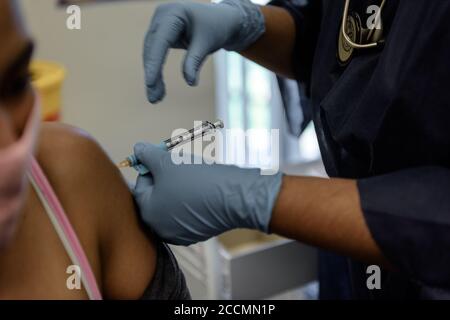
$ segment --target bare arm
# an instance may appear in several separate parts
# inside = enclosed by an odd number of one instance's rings
[[[102,295],[108,299],[133,299],[140,298],[153,277],[156,265],[156,249],[152,239],[148,238],[140,227],[137,217],[133,199],[129,189],[117,168],[102,149],[92,138],[82,131],[62,124],[45,124],[43,128],[41,137],[42,143],[39,152],[39,158],[53,186],[58,193],[61,201],[79,237],[85,251],[92,256],[99,256],[99,262],[90,261],[91,265],[99,264],[98,281],[101,286]]]
[[[266,31],[256,43],[241,53],[245,57],[280,75],[290,78],[294,77],[292,62],[292,57],[295,41],[295,23],[288,11],[282,8],[271,6],[263,6],[262,11],[266,21]]]
[[[381,265],[390,269],[390,265],[375,242],[366,224],[360,205],[358,190],[354,180],[295,177],[286,176],[283,181],[283,185],[273,212],[271,227],[272,232],[306,243],[350,256],[356,259]]]

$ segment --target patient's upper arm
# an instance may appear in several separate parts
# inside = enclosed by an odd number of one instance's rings
[[[103,295],[107,298],[116,299],[130,299],[139,298],[151,280],[154,273],[156,258],[155,248],[139,226],[131,193],[121,174],[98,144],[84,132],[74,128],[59,124],[47,124],[43,126],[38,153],[38,159],[47,175],[63,205],[82,243],[98,243],[98,248],[84,248],[88,251],[97,250],[100,263],[101,283]],[[96,241],[84,241],[83,237],[94,237]]]

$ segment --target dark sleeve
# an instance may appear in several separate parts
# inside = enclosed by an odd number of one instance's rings
[[[293,60],[294,72],[297,80],[309,87],[314,55],[321,24],[322,0],[273,0],[268,4],[271,5],[285,8],[291,14],[294,19],[296,27],[296,39],[295,46],[292,58]]]
[[[413,279],[426,285],[444,288],[450,288],[450,169],[438,167],[420,167],[358,181],[361,203],[368,226],[374,238],[387,258],[403,273]]]
[[[158,240],[157,245],[157,261],[156,270],[152,281],[144,293],[141,299],[144,300],[190,300],[191,298],[189,290],[186,283],[184,275],[178,264],[177,260],[168,246]]]
[[[183,272],[180,267],[176,258],[167,244],[163,242],[143,220],[142,218],[142,214],[137,214],[142,229],[150,240],[156,245],[157,258],[155,272],[151,281],[148,285],[143,294],[140,300],[191,300],[190,292]],[[129,185],[131,190],[135,189],[133,185]],[[139,209],[139,207],[135,201],[136,208]]]

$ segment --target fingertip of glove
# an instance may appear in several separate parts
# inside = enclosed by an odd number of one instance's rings
[[[184,77],[186,82],[189,86],[194,87],[198,85],[197,77],[187,72],[184,72]]]
[[[165,98],[166,90],[165,85],[162,79],[163,78],[156,78],[155,83],[151,82],[147,78],[146,87],[147,98],[150,103],[154,104],[158,103],[163,100],[164,96]]]
[[[197,86],[198,82],[198,80],[199,68],[195,68],[195,67],[188,57],[187,56],[183,69],[183,75],[186,82],[189,86]]]
[[[147,100],[152,104],[157,104],[162,101],[163,97],[164,97],[164,93],[163,93],[158,90],[154,88],[156,87],[151,87],[147,86]]]
[[[135,155],[139,158],[145,150],[147,146],[147,144],[143,142],[137,142],[134,147],[134,151]]]

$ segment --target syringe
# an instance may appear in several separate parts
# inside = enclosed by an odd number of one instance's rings
[[[176,147],[195,140],[208,134],[214,133],[218,129],[224,128],[224,123],[220,120],[214,121],[216,122],[203,121],[202,124],[187,131],[181,134],[166,140],[162,142],[162,147],[169,151]],[[119,164],[119,168],[136,167],[141,174],[146,174],[145,169],[140,164],[135,155],[131,155]]]

